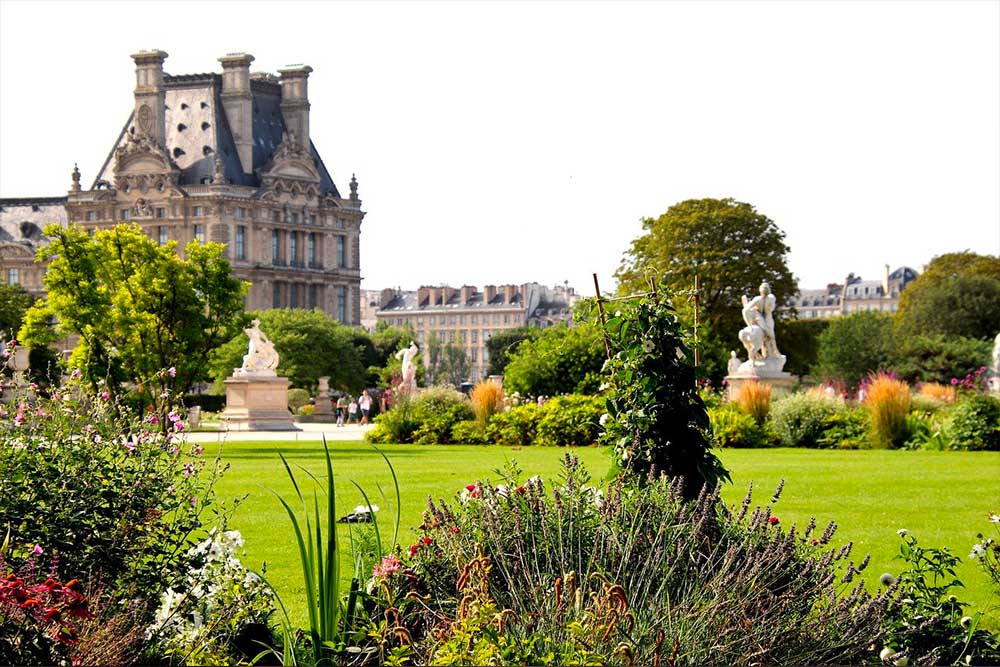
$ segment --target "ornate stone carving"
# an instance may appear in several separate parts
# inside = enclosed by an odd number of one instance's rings
[[[254,319],[250,328],[244,330],[249,337],[248,352],[243,358],[243,363],[241,367],[235,370],[234,375],[245,375],[250,374],[276,376],[275,370],[279,363],[279,356],[274,348],[273,344],[259,328],[260,323],[259,319]]]
[[[71,176],[72,182],[71,188],[73,192],[81,192],[81,186],[80,181],[81,175],[77,165],[75,162]]]
[[[780,354],[776,345],[773,314],[776,304],[776,298],[770,291],[769,283],[765,282],[760,285],[760,295],[749,299],[745,294],[742,298],[743,307],[742,315],[747,326],[739,332],[739,338],[748,352],[748,361],[741,365],[741,370],[748,370],[762,366],[767,372],[781,372],[785,362],[785,356]]]
[[[151,135],[153,127],[153,112],[147,104],[143,104],[140,108],[137,115],[138,126],[143,135]]]
[[[153,217],[153,210],[144,198],[137,199],[133,208],[134,217],[145,218]]]

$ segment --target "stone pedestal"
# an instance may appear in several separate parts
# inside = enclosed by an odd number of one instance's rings
[[[749,371],[742,371],[727,375],[725,379],[727,383],[726,398],[730,401],[735,400],[738,396],[742,386],[750,382],[757,382],[771,386],[773,398],[790,393],[795,383],[795,379],[790,373],[784,372],[756,373]]]
[[[287,397],[288,383],[287,378],[277,376],[271,372],[238,373],[225,380],[227,405],[221,416],[222,430],[262,430],[275,431],[298,430],[288,409]]]
[[[313,415],[321,417],[332,416],[333,412],[330,399],[329,390],[329,377],[325,376],[318,379],[318,393],[315,401]]]

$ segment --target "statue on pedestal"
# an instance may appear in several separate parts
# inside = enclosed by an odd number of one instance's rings
[[[401,370],[402,378],[397,390],[402,392],[415,391],[417,387],[416,382],[416,371],[415,358],[419,351],[417,345],[411,341],[410,347],[400,350],[396,353],[395,357],[402,360],[402,368]]]
[[[247,374],[259,374],[276,375],[275,370],[279,363],[279,357],[273,344],[259,327],[260,319],[254,319],[250,328],[244,330],[249,338],[248,352],[243,358],[243,365],[234,371],[236,375]]]
[[[748,361],[740,365],[740,370],[751,370],[760,366],[768,371],[781,372],[786,359],[778,350],[776,343],[773,313],[776,307],[776,297],[770,292],[770,286],[766,281],[760,285],[759,294],[751,299],[744,295],[742,299],[742,315],[747,326],[739,331],[739,338],[748,352]]]
[[[992,366],[990,370],[990,375],[989,386],[991,391],[995,394],[1000,395],[1000,333],[998,333],[995,339],[992,355]]]

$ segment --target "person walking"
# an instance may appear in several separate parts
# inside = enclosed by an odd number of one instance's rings
[[[348,408],[348,423],[351,424],[355,423],[357,419],[358,408],[358,404],[357,400],[351,396]]]
[[[361,413],[361,424],[364,425],[369,423],[369,414],[371,406],[371,398],[367,389],[364,389],[359,401],[359,406]]]
[[[337,426],[343,427],[344,425],[348,405],[347,400],[344,394],[341,394],[336,403],[336,408]]]

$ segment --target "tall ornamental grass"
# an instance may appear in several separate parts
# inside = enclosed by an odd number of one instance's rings
[[[764,424],[770,411],[771,404],[772,390],[770,385],[756,381],[752,381],[742,385],[735,400],[741,411],[753,417],[758,426]]]
[[[503,388],[497,383],[487,380],[476,385],[471,393],[472,406],[478,423],[481,427],[485,428],[492,416],[503,410],[505,398]]]
[[[920,396],[945,403],[951,404],[955,402],[957,395],[956,387],[934,382],[928,382],[921,385],[919,393]]]
[[[870,433],[873,446],[877,448],[893,448],[901,446],[909,437],[907,419],[910,409],[911,399],[908,385],[904,382],[881,373],[871,379],[864,402],[868,409],[870,421]]]

